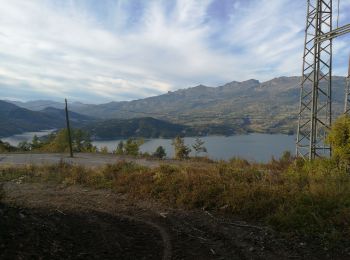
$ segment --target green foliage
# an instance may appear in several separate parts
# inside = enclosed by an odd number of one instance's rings
[[[57,133],[52,135],[48,138],[47,142],[42,145],[39,149],[42,151],[53,152],[68,152],[69,150],[68,132],[66,128]],[[74,152],[96,152],[97,148],[93,146],[91,142],[90,135],[82,130],[78,129],[71,129],[72,145]]]
[[[124,146],[124,142],[122,141],[120,141],[117,146],[116,150],[113,152],[117,155],[123,155],[125,153]]]
[[[166,157],[166,152],[163,146],[159,146],[153,154],[153,156],[157,158],[162,159],[165,157]]]
[[[140,147],[144,142],[143,139],[135,139],[129,138],[126,142],[124,148],[124,154],[127,155],[133,156],[137,156],[139,155],[139,151]]]
[[[136,156],[140,155],[140,150],[139,152],[140,147],[144,142],[144,140],[142,139],[137,139],[129,138],[125,143],[122,141],[119,142],[115,151],[114,150],[114,154],[119,155],[123,155]]]
[[[41,148],[42,144],[37,135],[34,135],[32,139],[32,141],[31,146],[33,150]]]
[[[105,146],[101,148],[100,147],[100,152],[103,154],[108,154],[109,153],[108,148],[109,147]]]
[[[0,140],[0,153],[12,152],[17,151],[17,148],[10,145],[9,143],[5,142],[4,142]]]
[[[333,153],[333,157],[338,160],[343,164],[347,165],[348,167],[350,164],[350,117],[348,116],[342,116],[335,121],[329,133],[327,138],[327,142],[331,145]]]
[[[204,208],[208,210],[219,211],[241,217],[248,220],[263,222],[272,226],[276,229],[291,235],[297,235],[329,249],[335,248],[344,242],[349,248],[350,224],[350,176],[343,168],[339,168],[336,159],[322,159],[311,162],[306,162],[302,160],[292,160],[290,154],[286,153],[280,160],[274,160],[267,164],[252,163],[235,157],[229,162],[194,162],[175,165],[162,165],[156,168],[146,168],[132,163],[124,162],[100,168],[92,169],[69,165],[62,163],[52,166],[13,168],[0,168],[0,180],[5,181],[24,177],[23,181],[46,181],[70,184],[77,184],[100,188],[112,188],[118,192],[124,193],[133,198],[156,200],[165,204],[188,209]]]
[[[194,149],[196,157],[201,153],[207,153],[207,150],[205,146],[204,147],[205,142],[199,138],[196,138],[195,140],[195,144],[192,145],[193,150]]]
[[[189,158],[189,154],[191,151],[191,149],[189,147],[184,144],[184,139],[178,136],[173,140],[172,145],[174,146],[175,154],[175,159],[181,160],[183,159],[187,159]]]
[[[112,119],[95,122],[87,125],[84,129],[89,132],[96,136],[107,139],[130,138],[142,138],[140,137],[149,138],[160,138],[158,137],[168,138],[173,137],[185,130],[187,127],[186,126],[173,123],[149,117],[144,118],[118,119]]]
[[[33,148],[32,147],[31,143],[30,143],[26,141],[23,141],[19,143],[18,146],[17,146],[20,151],[29,151]]]

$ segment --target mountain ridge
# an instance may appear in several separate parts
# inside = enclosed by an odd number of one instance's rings
[[[296,126],[296,118],[298,113],[301,77],[293,76],[291,77],[277,77],[267,81],[261,82],[255,79],[251,79],[241,82],[233,81],[217,87],[212,87],[201,85],[169,92],[160,95],[129,101],[115,101],[103,104],[82,104],[78,106],[74,103],[69,104],[70,111],[100,119],[125,119],[149,116],[174,123],[195,127],[219,126],[224,125],[232,128],[237,132],[241,131],[280,133],[294,133]],[[334,94],[334,110],[336,114],[341,113],[345,84],[345,77],[333,76]]]

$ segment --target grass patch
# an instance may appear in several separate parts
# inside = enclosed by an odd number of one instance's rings
[[[56,165],[39,167],[29,166],[18,168],[0,168],[0,181],[15,180],[19,178],[29,182],[40,182],[63,183],[69,185],[77,184],[97,188],[111,188],[118,192],[128,194],[131,198],[156,200],[172,207],[178,207],[187,209],[202,208],[240,216],[253,221],[258,221],[272,226],[276,229],[285,233],[304,237],[316,241],[329,248],[338,246],[340,242],[349,244],[348,238],[350,234],[350,176],[332,160],[321,160],[308,163],[285,158],[278,161],[274,160],[267,164],[252,163],[237,158],[227,162],[207,162],[179,165],[163,165],[157,168],[153,169],[126,162],[121,162],[114,165],[108,165],[99,169],[90,169],[66,164],[62,162]]]

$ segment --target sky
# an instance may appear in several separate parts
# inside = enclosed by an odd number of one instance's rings
[[[89,103],[102,103],[106,102],[138,99],[198,85],[217,86],[233,81],[244,81],[252,78],[263,81],[282,76],[299,76],[301,71],[306,11],[306,0],[99,0],[0,0],[0,81],[1,99],[22,100],[52,99],[59,102],[65,97],[71,100]],[[350,52],[350,36],[345,36],[334,41],[334,75],[346,75],[348,59]],[[350,0],[341,0],[340,24],[350,23]]]

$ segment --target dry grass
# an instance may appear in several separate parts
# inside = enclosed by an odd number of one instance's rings
[[[341,242],[347,243],[347,239],[350,235],[350,176],[334,162],[330,160],[323,160],[307,163],[286,158],[279,161],[274,160],[267,164],[258,164],[239,159],[234,159],[229,162],[210,162],[196,163],[195,166],[183,165],[175,166],[165,165],[152,169],[125,162],[107,166],[98,170],[94,170],[62,163],[57,165],[41,167],[28,166],[20,168],[2,168],[0,172],[0,181],[7,181],[21,177],[24,181],[33,182],[47,182],[85,185],[97,188],[110,188],[136,199],[150,199],[159,201],[172,207],[179,207],[187,209],[202,208],[241,216],[247,219],[268,224],[281,231],[318,240],[326,246],[331,246]]]

